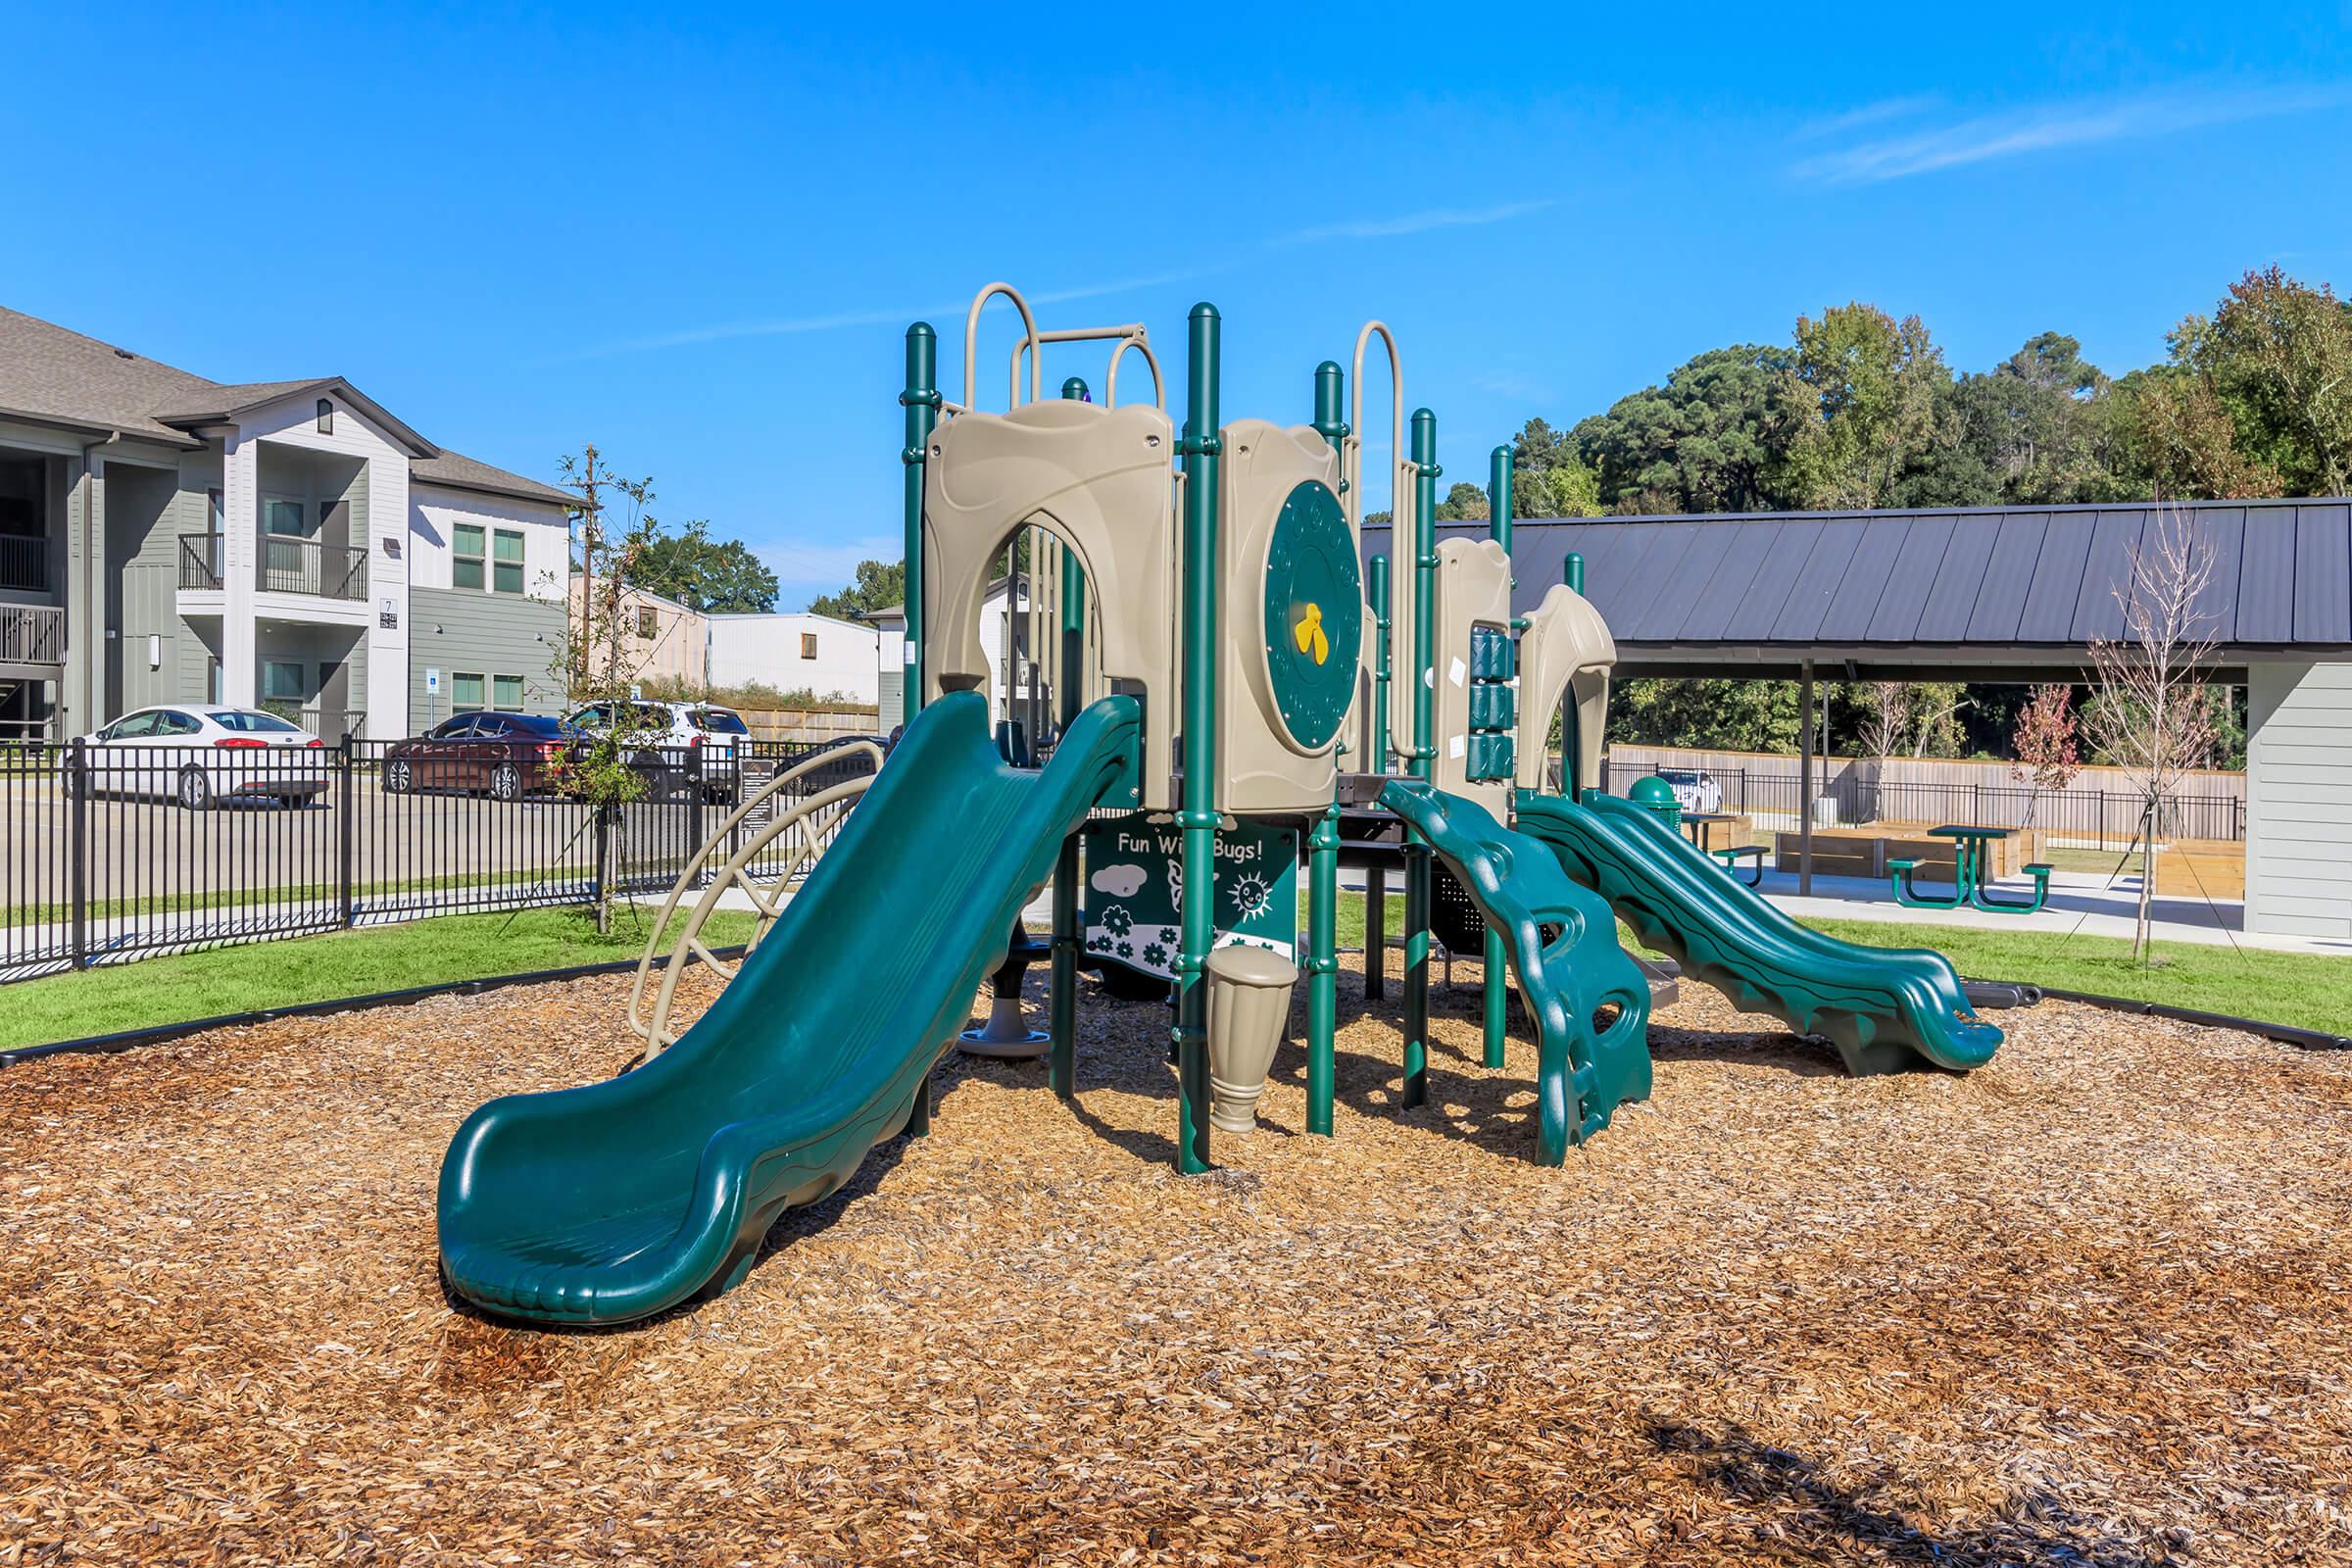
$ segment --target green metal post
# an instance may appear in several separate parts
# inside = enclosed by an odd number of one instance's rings
[[[917,321],[906,330],[905,362],[906,384],[899,399],[905,411],[902,459],[905,469],[904,528],[905,591],[904,597],[905,630],[903,719],[910,725],[922,707],[922,529],[926,463],[930,439],[942,401],[936,385],[936,333],[928,323]]]
[[[1564,561],[1564,576],[1567,587],[1581,596],[1584,592],[1585,578],[1585,562],[1580,552],[1569,552]]]
[[[1375,629],[1375,667],[1372,710],[1373,732],[1369,750],[1369,772],[1386,775],[1391,767],[1388,720],[1392,672],[1390,558],[1376,554],[1368,562],[1369,595]],[[1385,998],[1386,905],[1387,889],[1385,866],[1375,864],[1367,868],[1365,900],[1365,950],[1364,994],[1367,1001]]]
[[[1340,805],[1336,780],[1334,799],[1316,822],[1310,837],[1308,962],[1309,969],[1307,1132],[1330,1137],[1333,1131],[1335,1088],[1335,1041],[1337,993],[1336,913]],[[1326,360],[1314,372],[1314,427],[1336,451],[1348,429],[1342,415],[1344,375],[1338,364]]]
[[[1078,905],[1080,841],[1075,833],[1064,840],[1056,861],[1053,889],[1053,934],[1049,1013],[1049,1072],[1051,1088],[1058,1097],[1071,1098],[1075,1091],[1076,966],[1079,951]],[[1077,557],[1065,544],[1061,554],[1060,582],[1059,653],[1055,693],[1060,726],[1065,734],[1083,706],[1084,612],[1085,575]],[[1064,381],[1060,394],[1065,400],[1092,401],[1084,379],[1073,376]]]
[[[1506,945],[1500,932],[1490,922],[1484,931],[1483,969],[1484,1064],[1492,1070],[1505,1066],[1508,997]],[[1512,514],[1513,453],[1509,446],[1498,446],[1492,451],[1489,495],[1492,538],[1502,546],[1507,558],[1511,547],[1513,519]],[[1515,647],[1505,638],[1503,675],[1507,678],[1515,674]]]
[[[1413,668],[1400,676],[1413,682],[1411,772],[1425,782],[1432,777],[1434,754],[1434,605],[1436,581],[1436,483],[1442,472],[1436,457],[1436,416],[1424,407],[1410,416],[1411,459],[1417,466],[1415,496]],[[1432,855],[1426,841],[1408,827],[1404,848],[1406,879],[1404,922],[1405,989],[1402,1105],[1409,1108],[1426,1102],[1432,895]]]
[[[1187,418],[1177,451],[1185,463],[1183,627],[1183,808],[1177,813],[1182,832],[1185,880],[1175,1039],[1180,1084],[1180,1116],[1177,1163],[1181,1173],[1199,1173],[1209,1169],[1208,1082],[1205,963],[1213,936],[1214,836],[1218,824],[1215,678],[1218,638],[1217,570],[1218,490],[1221,448],[1219,400],[1220,318],[1212,304],[1196,304],[1189,318]]]

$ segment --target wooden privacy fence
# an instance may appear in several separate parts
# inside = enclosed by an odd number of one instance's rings
[[[881,725],[879,710],[875,707],[832,706],[804,710],[739,710],[754,738],[764,741],[822,742],[846,737],[883,735],[888,729]]]
[[[1812,811],[1817,826],[1952,822],[2040,829],[2053,845],[2074,842],[2090,847],[2130,844],[2139,831],[2145,805],[2121,769],[2085,767],[2064,791],[2036,791],[2030,781],[2013,778],[2006,763],[1937,760],[1817,758]],[[1794,822],[1800,813],[1798,759],[1792,756],[1619,745],[1611,747],[1604,764],[1602,787],[1619,795],[1638,778],[1667,768],[1705,770],[1721,788],[1724,809]],[[2188,775],[2158,814],[2157,837],[2234,842],[2245,838],[2245,794],[2243,773],[2202,772]]]

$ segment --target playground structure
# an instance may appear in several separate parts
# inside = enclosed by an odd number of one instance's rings
[[[960,401],[940,391],[934,329],[908,329],[904,392],[906,663],[905,735],[876,774],[817,792],[717,866],[643,1016],[650,968],[641,966],[629,1016],[648,1046],[641,1066],[601,1085],[494,1101],[467,1118],[443,1163],[438,1210],[443,1267],[456,1293],[498,1313],[549,1322],[626,1322],[740,1281],[779,1213],[836,1191],[877,1142],[928,1126],[930,1072],[1019,935],[1020,912],[1039,887],[1053,887],[1047,1077],[1057,1096],[1073,1096],[1080,963],[1124,963],[1173,978],[1179,1170],[1210,1168],[1209,956],[1221,945],[1304,954],[1308,1133],[1332,1133],[1339,833],[1343,808],[1378,805],[1403,823],[1404,979],[1399,1103],[1427,1101],[1432,878],[1441,859],[1485,913],[1485,1061],[1502,1067],[1510,975],[1538,1031],[1538,1153],[1553,1165],[1650,1086],[1647,984],[1616,940],[1617,917],[1742,1003],[1833,1040],[1854,1072],[1980,1065],[1999,1043],[1938,955],[1853,949],[1796,927],[1641,808],[1594,794],[1614,644],[1582,591],[1580,562],[1523,619],[1512,612],[1510,452],[1491,462],[1491,538],[1436,544],[1437,421],[1426,408],[1407,418],[1396,338],[1377,320],[1358,333],[1351,371],[1317,366],[1309,423],[1221,418],[1221,318],[1205,303],[1190,313],[1184,422],[1170,420],[1158,365],[1140,325],[1041,331],[1019,292],[992,282],[966,313]],[[1411,559],[1360,563],[1364,356],[1376,336],[1390,362],[1393,534]],[[1028,670],[1013,651],[992,671],[979,636],[982,600],[998,567],[1031,576]],[[976,351],[982,308],[1002,295],[1022,322],[1004,413],[978,408]],[[741,874],[760,843],[788,829],[832,842],[788,904]],[[721,892],[739,885],[763,913],[762,940],[729,972],[699,935]],[[1103,404],[1075,376],[1041,396],[1046,344],[1111,342]],[[1270,875],[1263,826],[1307,822],[1305,941],[1281,904],[1298,849]],[[672,1035],[667,1011],[687,956],[716,965],[733,980],[693,1027]],[[1152,402],[1117,403],[1118,366],[1133,351],[1152,373]],[[1553,714],[1563,726],[1564,792],[1541,793]],[[1008,717],[992,736],[985,689],[1000,680]],[[1051,755],[1030,767],[1032,741],[1052,731]],[[1145,908],[1168,923],[1132,931]]]

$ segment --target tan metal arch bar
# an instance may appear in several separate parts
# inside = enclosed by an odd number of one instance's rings
[[[647,983],[662,936],[689,889],[709,865],[719,845],[786,788],[816,767],[860,759],[869,760],[877,773],[886,756],[879,743],[861,741],[813,754],[776,775],[744,800],[704,843],[673,883],[658,914],[636,971],[627,1010],[628,1026],[642,1038],[652,1038],[647,1023],[640,1017]],[[778,815],[753,837],[749,849],[764,848],[789,827],[805,821],[809,813],[798,808]],[[814,832],[786,868],[786,876],[819,840]],[[870,783],[873,773],[861,783]]]
[[[1155,406],[1165,411],[1164,394],[1158,365],[1150,347],[1147,327],[1140,323],[1127,323],[1114,326],[1043,330],[1035,335],[1039,343],[1108,341],[1114,342],[1105,388],[1106,406],[1116,407],[1116,379],[1120,356],[1131,347],[1141,350],[1152,374]],[[1022,338],[1012,346],[1010,358],[1010,385],[1013,402],[1018,405],[1022,359],[1031,351],[1030,339]],[[1043,369],[1033,364],[1031,376],[1032,400],[1038,396]]]
[[[1021,317],[1032,358],[1030,399],[1036,402],[1040,395],[1041,361],[1040,336],[1031,308],[1019,291],[1007,282],[1000,280],[989,283],[975,297],[967,313],[963,360],[963,395],[961,413],[976,407],[976,352],[978,324],[983,308],[994,297],[1001,294],[1011,300]],[[1018,405],[1018,377],[1016,368],[1012,402]]]

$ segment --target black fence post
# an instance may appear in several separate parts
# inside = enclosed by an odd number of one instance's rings
[[[72,949],[73,968],[88,968],[87,876],[90,781],[84,739],[77,736],[70,744],[68,777],[70,788],[68,840],[70,863]]]
[[[354,821],[357,809],[355,793],[354,740],[347,728],[341,740],[338,757],[338,787],[335,800],[338,839],[338,921],[347,930],[356,924]]]
[[[696,745],[689,749],[688,772],[690,795],[690,813],[686,819],[690,830],[679,854],[681,867],[703,844],[706,831],[706,808],[709,787],[704,746]]]

